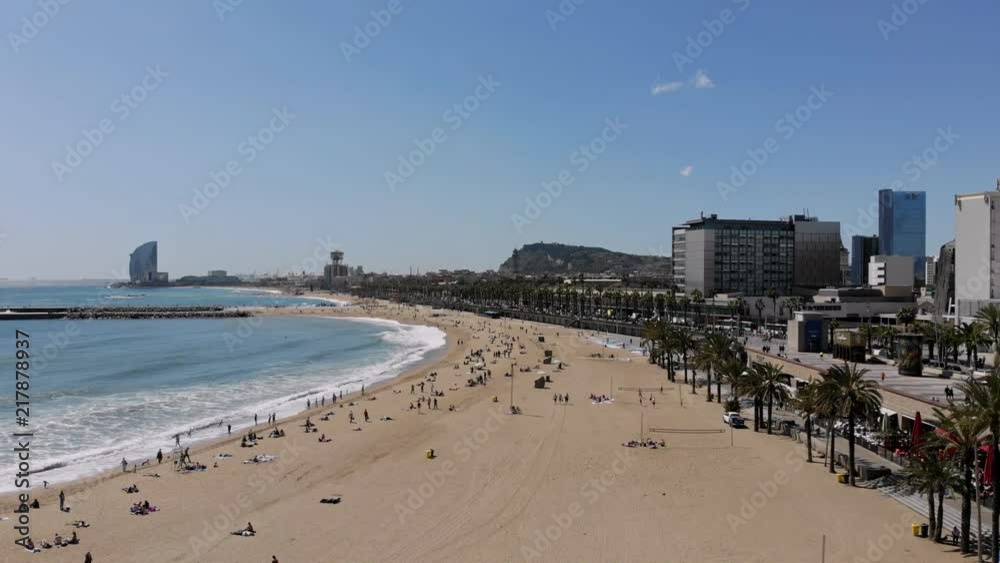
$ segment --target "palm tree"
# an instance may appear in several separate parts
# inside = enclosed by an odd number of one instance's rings
[[[688,308],[690,304],[690,299],[686,296],[682,296],[678,301],[678,305],[682,308],[683,312],[684,324],[687,325],[689,320],[688,317]]]
[[[773,322],[777,324],[777,302],[778,294],[776,288],[771,288],[767,290],[767,296],[772,302],[772,310]]]
[[[982,382],[971,380],[961,383],[957,386],[965,396],[972,411],[989,429],[991,451],[994,456],[1000,447],[1000,368],[994,367],[989,377]],[[1000,551],[1000,510],[993,510],[991,519],[994,555]],[[1000,483],[1000,463],[993,462],[992,467],[992,483]]]
[[[866,338],[866,351],[870,354],[872,351],[872,342],[876,333],[876,329],[870,322],[860,325],[859,332]]]
[[[648,352],[649,363],[658,363],[660,359],[661,349],[658,347],[663,334],[664,326],[660,321],[650,321],[644,324],[640,346]]]
[[[739,393],[751,397],[754,403],[754,431],[758,432],[760,428],[761,424],[763,408],[763,399],[766,393],[766,387],[760,373],[757,369],[751,369],[741,372],[740,383],[738,389]]]
[[[682,358],[684,371],[684,383],[688,383],[688,364],[689,354],[697,349],[697,343],[691,331],[685,328],[680,328],[674,332],[674,342],[675,348]],[[695,378],[693,374],[691,380],[692,388],[692,392],[696,394]]]
[[[869,416],[880,409],[882,400],[877,383],[863,378],[869,370],[857,368],[857,364],[849,364],[845,361],[842,365],[832,366],[826,371],[820,393],[821,399],[836,417],[847,417],[848,429],[849,466],[848,470],[850,486],[855,486],[855,422],[857,418]],[[831,468],[835,458],[831,458]]]
[[[983,440],[983,434],[987,428],[984,420],[974,407],[960,403],[952,403],[948,410],[934,408],[935,417],[939,422],[938,428],[942,431],[935,435],[945,448],[945,452],[952,451],[961,468],[962,474],[958,488],[962,494],[961,519],[961,548],[964,553],[970,552],[971,506],[975,492],[973,478],[976,452]]]
[[[754,368],[760,378],[760,384],[763,388],[768,410],[767,415],[767,433],[772,435],[772,415],[773,403],[776,398],[780,402],[787,402],[789,395],[788,390],[780,379],[785,376],[780,366],[770,363],[758,365]]]
[[[903,307],[896,313],[896,323],[904,326],[904,332],[909,332],[909,327],[916,319],[916,311],[911,307]]]
[[[978,311],[976,315],[977,322],[983,325],[986,331],[989,333],[993,343],[995,353],[1000,354],[1000,307],[996,304],[989,304]],[[1000,365],[995,359],[995,365]]]
[[[796,399],[795,397],[792,402],[794,408],[804,417],[807,437],[807,462],[813,463],[812,435],[812,426],[813,418],[819,411],[817,392],[819,383],[811,382],[799,389]]]
[[[665,321],[661,321],[663,328],[659,345],[661,352],[661,367],[665,358],[666,368],[668,371],[668,379],[673,383],[676,379],[674,360],[674,355],[678,353],[677,342],[675,337],[676,329]]]
[[[940,543],[943,531],[942,506],[944,491],[955,483],[956,477],[953,467],[939,455],[935,448],[926,445],[919,453],[911,458],[911,464],[903,471],[903,486],[911,492],[926,494],[928,502],[930,536]],[[935,496],[937,496],[937,504],[939,509],[935,510]]]
[[[717,369],[717,373],[720,379],[730,387],[732,397],[738,401],[741,394],[745,388],[745,382],[749,374],[746,366],[738,358],[731,357]]]
[[[974,368],[978,363],[978,349],[989,342],[989,338],[986,334],[986,330],[984,325],[977,322],[972,323],[962,323],[959,329],[961,342],[965,348],[968,365]]]
[[[758,319],[758,323],[762,329],[763,327],[763,311],[766,307],[765,303],[764,303],[763,299],[759,298],[755,301],[754,306],[757,311]]]
[[[695,305],[696,320],[695,321],[697,325],[700,322],[703,327],[704,325],[703,305],[705,302],[705,298],[703,294],[700,290],[694,290],[691,295],[690,301]]]
[[[711,388],[713,369],[717,372],[725,362],[731,358],[733,354],[731,348],[732,342],[729,337],[719,333],[710,333],[700,342],[698,352],[695,361],[697,367],[706,370],[708,375],[708,384],[707,401],[712,401],[712,392]],[[717,402],[721,404],[721,376],[716,372]]]

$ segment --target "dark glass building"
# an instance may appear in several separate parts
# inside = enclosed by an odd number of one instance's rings
[[[685,293],[700,291],[707,297],[720,293],[741,293],[745,295],[766,295],[772,288],[780,295],[790,295],[794,287],[822,287],[838,285],[840,280],[840,225],[835,222],[823,222],[800,215],[777,221],[719,219],[717,215],[708,215],[672,228],[674,283]]]
[[[923,281],[925,276],[926,248],[926,191],[896,191],[884,189],[878,192],[879,200],[879,254],[885,255],[910,256],[914,258],[914,278]]]
[[[157,281],[157,242],[153,241],[139,246],[130,256],[129,274],[131,282],[152,282]]]
[[[872,256],[879,255],[880,251],[878,236],[870,236],[854,235],[851,241],[851,284],[857,286],[868,285],[869,281],[868,276],[868,265]]]

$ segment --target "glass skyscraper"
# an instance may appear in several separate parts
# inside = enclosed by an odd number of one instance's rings
[[[868,285],[868,266],[871,257],[879,254],[879,236],[870,236],[854,235],[851,241],[852,245],[851,256],[851,283],[856,286]]]
[[[129,274],[131,282],[149,282],[156,281],[157,263],[157,242],[148,242],[138,247],[130,256]]]
[[[926,191],[895,191],[888,189],[878,191],[879,205],[879,254],[888,255],[910,256],[914,258],[914,278],[923,281],[925,275],[926,249]]]

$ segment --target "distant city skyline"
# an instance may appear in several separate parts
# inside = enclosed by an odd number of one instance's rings
[[[68,3],[36,26],[37,1],[0,4],[0,26],[7,40],[0,50],[6,80],[0,99],[7,134],[1,140],[0,279],[113,279],[129,268],[128,254],[144,241],[158,241],[158,266],[173,278],[220,269],[235,273],[300,271],[334,244],[368,272],[451,269],[495,270],[515,247],[539,241],[595,246],[637,254],[670,255],[671,226],[704,214],[768,220],[803,212],[840,223],[843,244],[878,231],[877,190],[885,188],[927,192],[926,254],[933,255],[955,236],[953,197],[993,188],[999,144],[990,117],[997,111],[989,93],[999,91],[993,28],[1000,6],[926,2],[902,22],[893,20],[894,0],[778,5],[747,0],[716,0],[672,6],[648,0],[626,3],[585,2],[561,16],[559,1],[409,3],[383,24],[371,14],[385,9],[386,2],[330,3],[313,0],[290,6],[246,2],[219,12],[214,3]]]

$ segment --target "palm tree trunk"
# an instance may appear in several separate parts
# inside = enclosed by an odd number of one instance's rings
[[[972,479],[974,450],[967,450],[964,455],[963,464],[963,482],[961,516],[961,550],[964,554],[970,552],[971,507],[973,491]]]
[[[691,378],[691,382],[692,394],[696,394],[696,371],[692,371]],[[685,375],[687,372],[687,362],[685,357]]]
[[[707,371],[707,390],[706,401],[711,403],[713,399],[712,386],[712,368],[709,364]]]
[[[993,424],[991,427],[991,450],[990,455],[994,456],[992,463],[992,483],[996,484],[1000,482],[1000,464],[997,459],[997,452],[1000,447],[1000,424]],[[993,558],[1000,552],[1000,510],[991,510],[991,520],[993,544]]]
[[[835,434],[834,427],[835,417],[831,417],[829,423],[829,434],[828,438],[829,446],[829,461],[828,470],[830,474],[835,473]]]
[[[753,399],[754,405],[754,432],[759,432],[761,418],[759,412],[759,408],[760,400],[758,396],[754,395]]]
[[[936,516],[934,492],[933,489],[926,492],[928,500],[929,512],[929,537],[933,538],[936,527]]]
[[[941,485],[938,489],[937,523],[937,528],[934,537],[934,541],[938,543],[942,543],[943,529],[944,525],[943,516],[943,507],[945,492],[945,487]]]
[[[812,439],[812,417],[807,414],[805,422],[807,437],[807,462],[812,464],[813,460]]]
[[[767,419],[767,434],[770,435],[772,434],[772,410],[773,398],[773,394],[769,389],[768,393],[767,408],[768,406]]]
[[[717,403],[721,405],[721,377],[719,373],[716,373],[716,386],[717,394],[716,392]]]
[[[855,461],[855,439],[854,430],[855,424],[853,408],[849,411],[848,430],[848,444],[849,450],[848,454],[849,462],[848,472],[849,476],[849,483],[851,487],[855,486],[855,477],[854,473]]]
[[[688,384],[688,370],[687,355],[686,350],[683,355],[684,380],[684,384]]]

